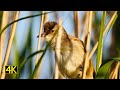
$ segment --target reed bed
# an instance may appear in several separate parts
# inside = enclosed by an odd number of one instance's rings
[[[28,17],[19,18],[21,11],[16,11],[15,15],[14,16],[14,20],[8,24],[9,20],[8,18],[10,11],[4,11],[0,14],[2,14],[2,20],[0,24],[1,25],[0,29],[0,77],[1,79],[5,79],[7,78],[11,79],[12,74],[10,75],[6,75],[5,72],[5,66],[8,65],[14,65],[14,61],[12,61],[13,58],[17,56],[17,58],[19,66],[18,73],[16,77],[13,78],[17,79],[21,78],[19,77],[25,74],[24,71],[25,69],[25,72],[31,71],[27,77],[26,75],[26,79],[39,79],[39,78],[43,73],[42,74],[43,67],[45,71],[45,68],[42,62],[44,62],[46,55],[48,60],[49,58],[49,62],[52,60],[48,57],[53,57],[47,55],[47,50],[50,49],[50,43],[51,41],[45,45],[45,41],[41,37],[41,35],[43,31],[43,27],[44,23],[48,21],[52,18],[52,21],[56,21],[60,24],[59,25],[56,49],[57,48],[59,48],[55,51],[57,55],[57,60],[61,59],[60,58],[60,47],[62,47],[60,43],[61,41],[61,26],[63,26],[66,28],[68,28],[63,25],[68,25],[69,29],[65,29],[68,33],[71,28],[71,26],[74,26],[72,31],[74,32],[74,36],[80,39],[85,43],[85,47],[86,51],[84,59],[84,65],[82,78],[85,79],[86,77],[86,68],[90,59],[95,59],[91,61],[97,61],[95,62],[97,63],[93,62],[95,67],[96,64],[95,72],[96,70],[96,79],[119,79],[119,77],[120,69],[119,71],[120,65],[119,66],[120,57],[118,53],[117,57],[113,56],[112,55],[113,58],[106,57],[108,59],[104,59],[105,54],[103,54],[104,50],[104,46],[106,39],[107,36],[110,31],[115,28],[112,26],[119,24],[115,21],[119,20],[119,14],[118,16],[119,11],[113,11],[111,16],[107,11],[101,11],[101,16],[97,17],[99,21],[98,25],[94,26],[94,22],[96,21],[95,16],[99,11],[98,12],[94,11],[85,11],[83,15],[82,20],[80,18],[81,15],[79,15],[80,11],[76,11],[67,13],[68,14],[66,20],[63,20],[63,16],[65,12],[55,11],[57,12],[44,12],[46,11],[39,12],[39,14],[27,16]],[[16,32],[18,24],[19,26],[19,21],[25,20],[30,18],[34,18],[37,17],[41,18],[39,22],[40,22],[40,27],[38,27],[39,31],[37,41],[36,46],[36,50],[28,45],[31,45],[29,44],[35,42],[29,38],[36,37],[37,37],[37,35],[35,36],[31,36],[34,34],[30,34],[27,38],[27,36],[25,37],[27,41],[23,49],[21,47],[21,53],[19,50],[16,56],[15,52],[13,55],[15,56],[11,56],[12,51],[11,50],[12,45],[14,46],[12,47],[17,47],[17,44],[15,44],[15,39],[18,43],[19,40],[16,37]],[[51,75],[53,79],[62,79],[64,78],[59,71],[55,58],[51,58],[55,61],[54,64],[54,69],[53,66],[48,65],[49,63],[46,63],[47,66],[53,70],[50,75],[46,75],[49,76],[45,78],[47,78]],[[72,23],[72,25],[70,25],[62,23],[62,21],[66,22],[69,17]],[[30,60],[32,64],[32,69],[31,69],[26,65]],[[33,30],[32,23],[31,25],[31,31],[36,32],[36,30]],[[91,37],[96,35],[97,33],[97,39],[95,38],[91,38]],[[120,51],[120,47],[116,47],[118,51],[119,53]],[[5,44],[5,38],[7,38],[9,42],[6,42]],[[36,52],[28,52],[33,49]],[[119,30],[119,27],[114,27],[116,28],[115,29]],[[7,34],[8,35],[7,33],[11,34],[8,38]],[[5,51],[5,57],[3,54],[3,51]],[[58,15],[62,12],[62,16]],[[46,15],[49,18],[45,19]],[[106,55],[107,56],[109,55],[109,51]],[[8,27],[12,25],[11,29]],[[109,19],[107,23],[106,20],[109,18]],[[10,31],[6,33],[7,29],[8,30]],[[5,48],[6,43],[7,43],[7,47]],[[93,43],[94,40],[96,40],[97,41]],[[95,27],[96,28],[98,29],[96,31]],[[4,56],[4,60],[2,59],[3,57]],[[112,39],[114,39],[113,36]],[[96,56],[95,57],[95,58],[92,57]],[[72,17],[73,19],[70,18]],[[120,46],[120,45],[116,45],[119,46]]]

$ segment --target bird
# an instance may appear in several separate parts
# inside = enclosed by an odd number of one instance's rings
[[[83,42],[83,41],[78,38],[77,38],[74,36],[67,34],[67,33],[64,27],[62,25],[62,29],[59,30],[62,30],[61,39],[61,41],[60,46],[61,44],[60,51],[60,60],[57,60],[58,67],[61,74],[67,79],[82,79],[82,76],[84,63],[85,52],[86,54],[85,46]],[[43,36],[46,42],[50,42],[50,46],[54,51],[56,50],[55,46],[56,48],[57,37],[57,33],[56,33],[59,27],[59,24],[57,22],[53,21],[49,21],[44,24],[44,30],[42,34],[41,35],[42,38]],[[93,63],[91,59],[90,58],[87,68],[86,75],[86,79],[94,79],[95,77],[95,72]],[[56,57],[56,52],[55,54],[55,59]],[[50,41],[51,39],[51,43]]]

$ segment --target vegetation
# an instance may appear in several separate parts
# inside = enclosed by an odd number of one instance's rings
[[[120,59],[120,34],[119,36],[120,30],[120,24],[119,26],[120,20],[120,12],[118,11],[84,11],[86,12],[77,11],[71,12],[73,11],[67,12],[58,11],[44,12],[46,11],[36,12],[38,11],[29,12],[28,16],[19,17],[24,12],[20,11],[0,11],[0,78],[3,79],[22,79],[20,78],[31,79],[43,78],[47,79],[50,78],[54,78],[54,74],[58,76],[57,78],[64,78],[58,71],[58,74],[54,73],[56,69],[54,60],[53,53],[50,47],[49,48],[50,43],[46,44],[44,40],[40,37],[42,32],[43,32],[43,27],[44,23],[50,20],[55,21],[59,21],[61,17],[64,22],[63,21],[63,26],[67,29],[66,31],[70,34],[82,39],[85,44],[86,52],[85,58],[83,76],[83,80],[85,77],[86,67],[88,60],[92,59],[95,68],[96,74],[96,79],[119,79],[120,77],[120,67],[119,63]],[[16,66],[17,64],[18,69],[17,74],[6,74],[5,71],[5,66],[7,65],[11,65]],[[19,31],[22,27],[23,26],[19,27],[22,22],[23,24],[26,20],[27,21],[26,28],[28,23],[28,27],[25,31],[24,29],[25,36],[20,36],[20,38],[18,38],[20,34],[23,30]],[[46,72],[47,73],[42,73],[43,67]],[[64,26],[66,22],[69,27],[70,28]],[[111,42],[108,46],[106,42],[107,41]],[[49,67],[49,72],[48,74],[47,67]],[[38,24],[37,31],[35,27],[36,27]],[[22,41],[19,41],[21,37]],[[22,45],[18,45],[19,42]],[[8,68],[8,72],[9,70],[11,68]],[[111,34],[111,36],[107,36]],[[40,76],[44,75],[44,77]],[[39,21],[37,22],[34,21]]]

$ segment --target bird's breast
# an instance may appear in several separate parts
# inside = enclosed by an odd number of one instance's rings
[[[71,78],[77,77],[79,73],[80,69],[79,71],[79,66],[83,63],[84,55],[84,53],[79,53],[78,55],[78,52],[72,51],[65,51],[61,53],[61,59],[58,65],[59,65],[60,70],[62,74],[66,77]]]

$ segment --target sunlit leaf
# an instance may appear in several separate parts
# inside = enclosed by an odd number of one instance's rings
[[[108,79],[111,67],[114,62],[117,61],[117,62],[120,61],[120,58],[113,58],[111,59],[105,60],[101,66],[98,70],[96,77],[96,79]]]

